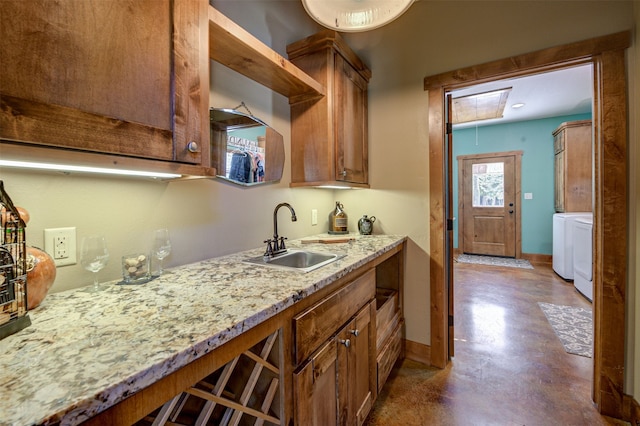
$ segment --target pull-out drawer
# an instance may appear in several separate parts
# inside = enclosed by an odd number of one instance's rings
[[[375,295],[375,273],[372,269],[294,318],[293,323],[295,342],[295,365],[299,364],[306,359],[324,342],[352,317],[357,313],[359,309],[372,299]]]
[[[376,338],[376,346],[378,354],[400,322],[400,314],[398,304],[398,292],[393,290],[377,288],[376,293],[376,329],[377,333]]]
[[[386,344],[379,352],[377,358],[377,384],[378,392],[380,392],[390,373],[395,363],[400,356],[402,351],[401,328],[402,322],[401,320],[391,335]]]

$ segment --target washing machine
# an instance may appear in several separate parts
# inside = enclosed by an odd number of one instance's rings
[[[557,213],[553,215],[553,228],[552,265],[555,272],[560,276],[566,280],[574,280],[573,251],[574,253],[573,233],[576,220],[580,218],[592,218],[592,213],[588,212],[574,212],[570,213]]]
[[[573,261],[574,267],[574,287],[591,302],[593,298],[593,222],[592,218],[586,218],[582,217],[575,221],[573,237],[574,241]]]

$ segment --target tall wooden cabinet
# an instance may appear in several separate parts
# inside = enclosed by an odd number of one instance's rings
[[[593,167],[592,146],[592,133],[591,120],[579,120],[581,121],[564,122],[553,132],[554,144],[555,208],[556,212],[592,212],[592,171]]]
[[[325,30],[287,46],[287,53],[292,63],[326,87],[326,97],[309,100],[298,101],[291,99],[291,165],[292,171],[291,186],[310,186],[331,185],[361,187],[368,187],[368,105],[367,88],[371,73],[367,67],[348,46],[336,31]]]
[[[153,0],[92,2],[69,0],[58,2],[26,2],[19,0],[1,1],[2,23],[0,30],[0,60],[3,72],[0,81],[0,139],[20,143],[137,158],[209,168],[210,164],[208,132],[209,72],[207,10],[207,0],[175,0],[171,2]]]

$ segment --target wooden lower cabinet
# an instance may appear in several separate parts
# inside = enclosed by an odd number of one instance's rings
[[[347,360],[339,365],[338,379],[339,389],[339,424],[344,425],[355,424],[359,425],[363,424],[373,405],[375,382],[375,333],[373,336],[372,318],[375,301],[370,303],[361,310],[351,323],[345,326],[339,334],[338,345],[339,360]],[[348,345],[344,344],[348,341]]]
[[[359,425],[363,424],[373,404],[375,385],[373,370],[375,366],[374,354],[376,350],[371,346],[376,343],[372,331],[371,322],[374,303],[370,302],[332,337],[294,373],[294,395],[295,425]]]
[[[206,425],[233,424],[321,426],[342,425],[362,425],[370,412],[381,388],[398,358],[402,357],[402,314],[404,246],[401,246],[341,278],[335,283],[245,332],[87,421],[86,425],[130,425],[197,424]]]

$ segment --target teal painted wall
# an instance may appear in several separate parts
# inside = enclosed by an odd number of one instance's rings
[[[529,254],[552,254],[552,216],[555,212],[554,207],[553,139],[552,132],[562,123],[568,121],[590,119],[592,114],[581,114],[528,121],[453,130],[453,216],[458,218],[458,171],[457,156],[510,151],[523,151],[521,177],[521,190],[522,252]],[[458,219],[454,224],[454,247],[458,248]],[[533,193],[533,199],[525,200],[524,193]]]

